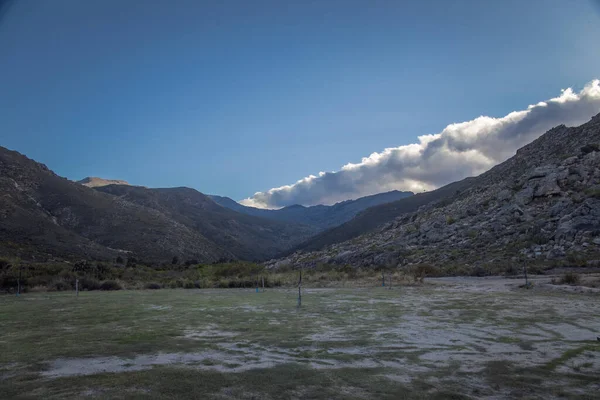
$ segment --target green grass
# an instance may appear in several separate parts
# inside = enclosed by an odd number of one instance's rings
[[[600,349],[597,344],[568,337],[570,330],[562,332],[552,324],[568,324],[572,331],[582,332],[600,328],[600,315],[595,297],[528,292],[490,293],[439,290],[427,286],[413,287],[354,289],[305,289],[301,309],[296,308],[296,290],[267,290],[264,294],[248,290],[162,290],[99,292],[83,292],[77,299],[73,293],[34,293],[0,298],[0,398],[70,398],[87,396],[101,398],[351,398],[476,398],[488,396],[520,397],[524,394],[546,397],[563,390],[569,398],[592,392],[592,378],[598,374],[589,355],[600,356]],[[116,359],[117,370],[95,370],[85,375],[44,376],[64,364],[69,365],[83,359],[81,370]],[[559,366],[574,364],[573,373],[564,374]],[[155,361],[164,356],[169,362]]]

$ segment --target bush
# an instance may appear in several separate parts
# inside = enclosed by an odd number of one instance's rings
[[[512,264],[505,268],[504,274],[507,276],[513,276],[518,275],[521,271],[519,268]]]
[[[153,290],[162,289],[162,285],[159,285],[161,284],[154,282],[150,282],[152,283],[148,283],[145,285],[145,289],[149,289]]]
[[[413,276],[416,283],[418,281],[422,283],[427,276],[435,276],[440,274],[440,271],[436,268],[432,266],[425,264],[421,264],[411,268],[411,273]]]
[[[450,225],[456,222],[456,219],[454,217],[450,216],[449,215],[446,219],[447,224]]]
[[[101,287],[101,282],[97,280],[92,278],[86,277],[79,279],[79,289],[82,290],[99,290]]]
[[[483,277],[488,275],[486,270],[483,267],[479,266],[475,266],[471,271],[470,276],[479,277]]]
[[[61,280],[57,280],[57,281],[52,282],[50,286],[48,288],[49,291],[61,291],[72,290],[73,288],[71,285],[66,282]]]
[[[186,289],[192,289],[196,288],[195,283],[193,281],[189,280],[185,280],[184,283],[183,287]]]
[[[588,197],[590,197],[600,199],[600,188],[596,187],[587,189],[585,192]]]
[[[121,284],[118,281],[114,280],[108,280],[103,282],[100,286],[100,290],[110,291],[111,290],[122,290],[123,288]]]
[[[581,151],[583,154],[587,154],[592,152],[596,152],[600,151],[600,145],[599,145],[595,143],[591,143],[581,147]]]
[[[0,260],[0,271],[9,269],[11,266],[11,265],[7,260],[1,259]]]
[[[579,274],[571,272],[568,272],[563,275],[559,283],[571,285],[576,285],[580,283],[580,278]]]

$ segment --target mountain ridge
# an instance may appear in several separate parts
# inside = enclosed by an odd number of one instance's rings
[[[305,206],[297,204],[274,210],[244,206],[227,197],[213,195],[209,195],[215,202],[230,209],[250,215],[258,216],[284,222],[294,223],[298,223],[315,227],[321,231],[332,227],[337,226],[350,220],[356,215],[367,208],[387,203],[403,198],[409,197],[415,194],[411,192],[395,190],[362,197],[352,200],[347,200],[331,205],[325,205]]]
[[[575,265],[588,262],[600,264],[600,113],[588,122],[577,127],[557,126],[517,151],[514,156],[480,175],[447,185],[435,191],[421,194],[367,210],[349,222],[358,228],[350,236],[344,235],[349,223],[325,232],[281,257],[266,263],[270,267],[275,268],[286,265],[310,268],[322,264],[347,265],[355,267],[430,265],[461,271],[465,268],[491,268],[495,265],[508,269],[519,265],[534,264],[549,265],[557,263]],[[360,227],[377,212],[388,213],[378,226]]]
[[[90,188],[57,175],[45,166],[15,151],[0,147],[0,212],[0,253],[4,255],[49,260],[56,258],[75,259],[112,259],[122,254],[149,261],[168,261],[174,256],[206,262],[238,258],[242,255],[251,259],[265,258],[284,248],[295,232],[299,232],[298,237],[311,232],[310,228],[285,226],[266,220],[255,218],[248,222],[248,216],[231,211],[222,217],[223,232],[232,234],[232,245],[208,238],[197,227],[186,221],[172,209],[145,204],[111,194],[107,188],[127,188],[137,192],[151,190],[143,187],[120,185],[112,185]],[[236,222],[250,230],[248,235],[251,239],[255,234],[263,243],[267,237],[275,244],[271,246],[246,244],[242,245],[235,241],[232,229]],[[208,208],[223,213],[224,209],[202,194],[194,190],[205,199]]]

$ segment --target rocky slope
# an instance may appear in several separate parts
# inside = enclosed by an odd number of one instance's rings
[[[309,268],[321,264],[349,265],[359,267],[429,264],[449,271],[474,267],[489,268],[510,268],[532,263],[548,266],[557,263],[568,265],[586,263],[597,263],[600,258],[600,113],[586,124],[571,128],[560,126],[554,128],[530,144],[520,149],[515,156],[480,176],[446,186],[446,194],[414,210],[409,207],[402,213],[373,231],[343,242],[326,245],[322,250],[313,252],[299,251],[287,257],[269,262],[270,267],[289,265]],[[414,201],[415,197],[395,202],[398,208],[404,202]]]
[[[190,189],[174,189],[175,193],[169,191],[146,194],[149,189],[120,185],[103,186],[95,190],[58,176],[44,166],[16,152],[0,147],[0,256],[18,256],[22,258],[44,260],[56,258],[112,259],[119,255],[150,261],[169,261],[176,255],[182,260],[195,259],[204,263],[221,259],[248,258],[252,259],[269,257],[295,243],[291,237],[298,233],[297,240],[304,238],[303,234],[312,230],[302,227],[296,228],[236,213],[222,208],[203,195]],[[130,195],[112,195],[109,188],[130,188]]]
[[[431,202],[451,195],[460,190],[469,186],[473,178],[467,178],[465,180],[453,183],[431,192],[421,193],[395,201],[374,206],[359,212],[356,216],[345,223],[322,232],[310,238],[306,241],[291,249],[281,254],[280,256],[286,256],[297,251],[314,251],[319,250],[328,245],[338,243],[352,239],[366,233],[376,230],[380,225],[393,219],[397,216],[405,213],[415,211],[420,207]]]
[[[349,200],[329,206],[325,205],[309,206],[295,205],[276,210],[261,209],[257,208],[244,206],[227,197],[215,196],[210,196],[215,202],[227,208],[246,214],[270,219],[278,221],[311,226],[316,228],[320,231],[340,225],[350,220],[363,210],[382,204],[393,202],[397,200],[412,196],[413,192],[390,191],[353,200]]]

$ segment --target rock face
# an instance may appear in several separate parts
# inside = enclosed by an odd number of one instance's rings
[[[270,267],[285,265],[313,267],[319,264],[349,265],[359,267],[422,264],[428,264],[447,269],[492,265],[503,265],[507,267],[529,263],[548,265],[552,263],[582,263],[600,258],[600,114],[582,126],[571,128],[558,126],[518,151],[515,156],[485,173],[466,182],[461,189],[422,206],[417,210],[403,213],[374,231],[344,242],[331,244],[316,252],[297,252],[287,257],[269,262]],[[411,198],[395,202],[400,205]]]
[[[194,259],[204,263],[223,259],[266,259],[311,235],[315,230],[240,214],[217,205],[205,195],[189,188],[155,189],[123,185],[100,186],[93,189],[58,176],[46,167],[16,152],[0,147],[0,256],[16,256],[26,259],[44,260],[58,258],[110,259],[120,255],[125,257],[132,256],[145,261],[170,261],[175,255],[183,260]]]

